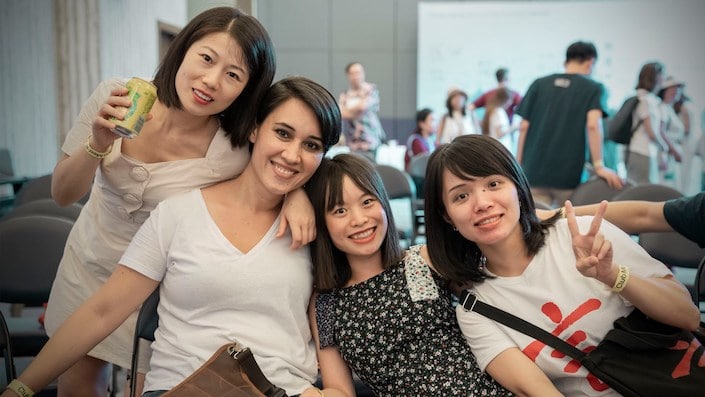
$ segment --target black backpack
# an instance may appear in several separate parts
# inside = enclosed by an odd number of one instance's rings
[[[637,96],[633,96],[625,100],[625,101],[615,115],[608,121],[607,128],[607,138],[615,142],[628,145],[629,144],[633,134],[644,120],[639,120],[637,124],[633,127],[633,114],[639,102],[639,98]]]

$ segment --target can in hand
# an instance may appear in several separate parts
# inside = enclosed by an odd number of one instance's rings
[[[127,83],[128,92],[127,96],[130,98],[132,103],[125,115],[123,121],[112,117],[111,119],[116,125],[112,132],[125,138],[131,139],[138,136],[140,132],[148,114],[157,98],[156,91],[156,86],[150,82],[139,78],[133,77]]]

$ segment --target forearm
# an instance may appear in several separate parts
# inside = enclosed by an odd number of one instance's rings
[[[593,164],[601,163],[603,159],[603,138],[601,129],[598,121],[595,122],[589,123],[588,122],[587,129],[588,145],[591,159]]]
[[[485,371],[504,387],[518,396],[537,397],[563,396],[561,394],[542,370],[522,352],[517,348],[511,348],[502,352],[489,363]]]
[[[518,163],[521,164],[523,157],[523,150],[525,143],[527,132],[528,134],[529,122],[526,120],[522,120],[519,127],[519,137],[518,141],[517,154],[516,158]]]
[[[82,147],[69,156],[65,154],[55,167],[52,177],[51,195],[60,206],[65,206],[77,201],[88,192],[94,179],[96,171],[102,160],[91,155]],[[102,152],[107,151],[111,144],[102,145],[95,143],[95,139],[91,136],[90,141],[91,147],[97,151]]]
[[[608,204],[604,217],[608,221],[614,224],[624,231],[629,234],[638,234],[644,232],[650,232],[673,231],[663,215],[663,202],[635,201],[615,201]],[[574,207],[577,216],[582,216],[587,215],[594,216],[600,204],[593,204]]]
[[[621,295],[649,317],[666,324],[689,330],[694,330],[698,328],[700,321],[700,311],[692,302],[690,294],[682,284],[671,277],[665,278],[644,278],[631,274]]]

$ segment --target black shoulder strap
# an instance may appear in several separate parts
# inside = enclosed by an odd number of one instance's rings
[[[563,340],[540,328],[516,316],[489,304],[479,301],[474,293],[466,289],[460,297],[461,304],[466,311],[473,311],[499,323],[532,337],[577,360],[582,361],[586,354]]]

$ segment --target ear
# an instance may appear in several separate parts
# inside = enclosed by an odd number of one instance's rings
[[[250,133],[249,139],[250,143],[255,143],[259,127],[255,127],[251,134]]]

